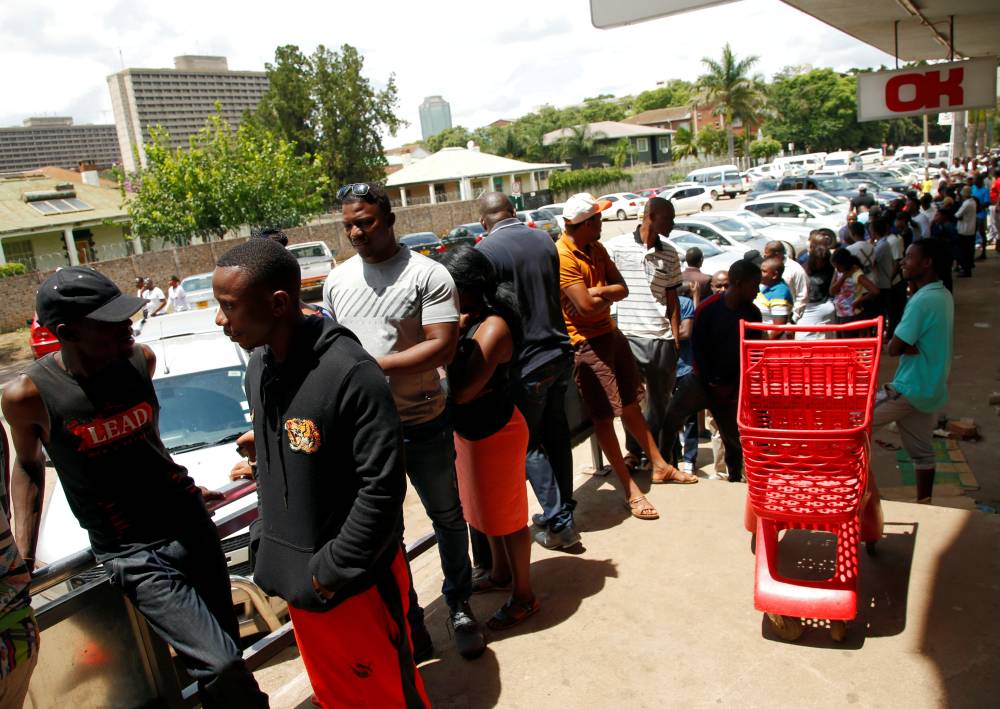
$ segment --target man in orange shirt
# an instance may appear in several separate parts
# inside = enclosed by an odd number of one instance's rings
[[[639,443],[652,465],[652,482],[657,483],[672,482],[671,474],[678,475],[664,460],[647,426],[640,407],[643,391],[641,375],[627,340],[617,328],[611,316],[611,305],[629,295],[623,278],[599,240],[602,226],[601,212],[611,204],[597,201],[591,194],[580,193],[567,200],[563,209],[566,231],[556,244],[560,265],[560,300],[575,359],[574,378],[590,413],[601,448],[625,489],[627,508],[638,519],[657,519],[660,515],[638,488],[624,462],[620,444],[613,426],[614,417],[620,416],[626,429]]]

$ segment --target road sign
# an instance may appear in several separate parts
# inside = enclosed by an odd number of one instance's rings
[[[858,121],[868,121],[997,106],[997,65],[994,57],[984,57],[965,61],[944,63],[891,71],[864,73],[858,74],[857,87]]]

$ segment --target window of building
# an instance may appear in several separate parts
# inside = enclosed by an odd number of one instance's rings
[[[48,215],[83,211],[91,209],[90,205],[77,198],[73,197],[72,198],[29,201],[28,204],[43,215]]]
[[[34,252],[32,244],[30,240],[15,241],[5,240],[1,243],[5,258],[8,263],[18,262],[23,264],[27,270],[32,271],[36,270]]]
[[[636,139],[636,148],[637,152],[644,153],[649,152],[649,143],[648,138],[641,137]]]
[[[659,137],[657,141],[658,150],[661,155],[665,155],[669,154],[670,150],[670,142],[668,137]]]

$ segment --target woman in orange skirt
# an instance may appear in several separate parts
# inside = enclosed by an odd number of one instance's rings
[[[498,287],[492,266],[483,254],[467,246],[447,253],[441,260],[453,277],[460,300],[460,336],[457,354],[447,370],[455,434],[456,466],[460,496],[466,521],[488,537],[494,563],[489,574],[476,580],[474,590],[511,590],[511,595],[486,625],[494,631],[513,627],[538,611],[539,605],[531,588],[529,572],[531,541],[528,525],[525,460],[529,434],[524,418],[513,403],[509,385],[509,370],[520,336],[520,320],[512,291]]]

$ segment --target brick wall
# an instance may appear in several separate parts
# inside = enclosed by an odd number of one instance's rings
[[[219,256],[241,240],[236,238],[94,263],[93,267],[112,278],[124,292],[133,292],[135,277],[151,276],[158,286],[165,290],[169,276],[176,274],[182,279],[190,275],[211,271]],[[423,205],[396,209],[395,233],[399,236],[418,231],[431,231],[440,234],[459,224],[478,220],[475,203],[470,201],[429,205]],[[0,279],[0,331],[9,331],[22,326],[33,315],[35,292],[51,271]],[[346,237],[339,214],[323,216],[305,226],[286,230],[290,244],[322,240],[335,252],[338,261],[344,261],[355,253]]]

